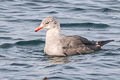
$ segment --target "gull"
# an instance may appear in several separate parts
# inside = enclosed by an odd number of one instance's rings
[[[69,56],[77,54],[83,54],[90,53],[101,50],[102,49],[101,47],[106,44],[112,41],[115,41],[113,40],[94,41],[91,41],[86,38],[82,37],[78,35],[66,36],[61,34],[61,32],[60,23],[53,17],[49,16],[49,17],[44,18],[41,23],[40,26],[35,29],[35,32],[37,32],[42,29],[46,29],[47,31],[46,33],[45,46],[44,50],[45,54],[49,55],[50,56]]]

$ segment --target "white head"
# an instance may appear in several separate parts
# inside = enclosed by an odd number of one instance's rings
[[[40,25],[40,26],[35,29],[35,32],[39,31],[41,29],[47,29],[48,30],[56,28],[60,29],[60,25],[56,20],[55,18],[48,16],[50,17],[47,17],[44,19],[43,20]]]

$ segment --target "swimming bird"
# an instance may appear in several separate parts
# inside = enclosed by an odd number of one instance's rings
[[[36,32],[42,29],[46,29],[47,30],[46,34],[45,45],[44,51],[47,55],[52,56],[69,56],[77,54],[82,54],[91,53],[96,51],[101,50],[101,47],[106,44],[114,40],[95,41],[91,41],[86,38],[82,37],[77,35],[67,36],[61,34],[60,23],[53,17],[49,17],[51,16],[44,18],[41,23],[40,26],[35,29],[35,33]]]

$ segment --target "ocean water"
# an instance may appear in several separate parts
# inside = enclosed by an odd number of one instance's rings
[[[0,0],[0,80],[41,80],[45,77],[46,77],[50,80],[120,80],[120,0]],[[93,53],[85,55],[78,55],[66,57],[53,57],[45,56],[43,51],[45,43],[45,35],[46,31],[42,30],[36,33],[34,30],[41,23],[42,19],[46,17],[47,16],[53,16],[61,23],[62,33],[66,35],[77,35],[85,37],[89,39],[90,40],[103,40],[114,39],[115,41],[108,44],[103,47],[103,50]]]

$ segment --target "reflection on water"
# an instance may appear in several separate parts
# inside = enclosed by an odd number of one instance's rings
[[[68,57],[50,57],[49,60],[50,63],[55,64],[61,64],[68,63],[69,62]]]

